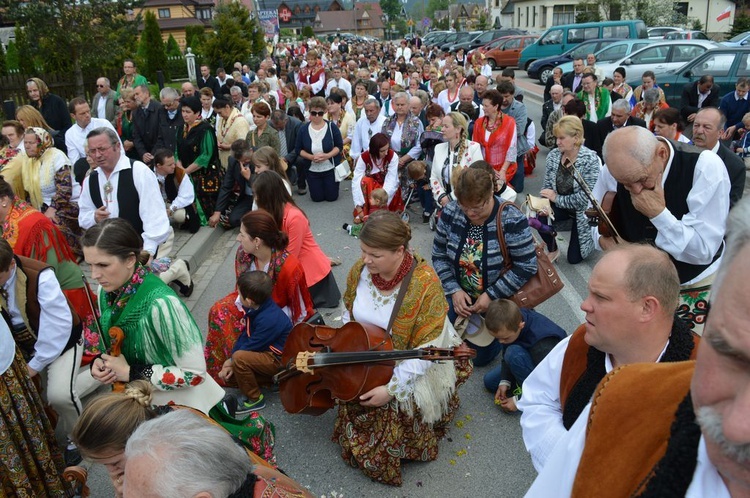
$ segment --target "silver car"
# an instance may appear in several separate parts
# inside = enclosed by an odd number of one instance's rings
[[[678,68],[699,56],[711,48],[717,48],[721,46],[717,42],[700,40],[674,40],[654,43],[615,61],[607,63],[597,64],[606,77],[611,77],[615,68],[622,66],[626,70],[628,81],[640,79],[645,71],[651,71],[658,73]]]

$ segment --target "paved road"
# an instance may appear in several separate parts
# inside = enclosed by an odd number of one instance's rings
[[[276,426],[276,450],[279,466],[318,496],[369,497],[400,497],[431,498],[440,496],[467,497],[522,497],[536,475],[522,442],[518,415],[506,415],[493,404],[492,395],[483,389],[482,378],[490,367],[475,369],[474,375],[460,391],[462,404],[446,440],[441,442],[439,458],[433,463],[407,463],[403,468],[404,484],[400,489],[373,482],[341,460],[338,446],[330,440],[334,416],[333,410],[319,417],[285,414],[276,394],[268,393],[268,407],[262,413]],[[336,279],[343,292],[347,271],[359,256],[359,242],[341,229],[342,223],[350,221],[352,208],[350,182],[343,182],[340,198],[336,203],[312,203],[307,196],[295,196],[297,202],[307,213],[317,240],[329,255],[341,258],[344,264],[333,269]],[[570,333],[582,322],[583,316],[579,306],[586,293],[586,284],[597,254],[577,266],[568,265],[564,256],[570,232],[562,232],[560,244],[563,252],[557,264],[566,285],[563,291],[538,308]],[[233,234],[227,233],[215,246],[212,256],[196,273],[210,279],[201,297],[191,300],[193,314],[204,331],[210,305],[228,293],[234,285],[233,260],[236,244],[232,243]],[[414,211],[412,248],[429,259],[433,235],[427,225],[421,224],[421,215]],[[91,479],[93,496],[111,496],[111,488],[102,469],[94,466]],[[539,193],[547,150],[541,150],[536,173],[526,180],[526,192]],[[527,96],[526,100],[530,117],[539,123],[541,110],[540,101]],[[340,324],[340,310],[324,310],[328,324]],[[527,89],[541,89],[523,75],[518,78],[521,86]]]

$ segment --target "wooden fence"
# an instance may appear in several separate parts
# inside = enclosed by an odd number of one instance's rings
[[[73,73],[48,73],[28,74],[15,73],[0,77],[0,101],[12,100],[18,106],[29,103],[26,87],[27,80],[32,77],[37,77],[46,83],[52,93],[60,96],[67,102],[78,95],[76,88],[75,79]],[[84,80],[85,98],[90,102],[96,92],[96,80],[102,76],[110,78],[112,87],[116,88],[117,82],[121,76],[118,70],[110,70],[96,73],[84,73]]]

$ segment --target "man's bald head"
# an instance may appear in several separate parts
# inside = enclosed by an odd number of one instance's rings
[[[469,85],[461,87],[459,94],[459,102],[472,102],[474,95],[474,91]]]
[[[636,126],[619,128],[608,135],[603,147],[604,160],[612,176],[628,190],[637,194],[642,189],[653,189],[659,176],[663,171],[670,154],[669,149],[664,143],[659,141],[648,129]]]

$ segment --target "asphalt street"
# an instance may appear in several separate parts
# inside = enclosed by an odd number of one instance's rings
[[[445,440],[441,442],[438,460],[427,463],[406,463],[403,467],[403,487],[397,488],[375,483],[342,460],[338,445],[331,441],[334,410],[318,417],[285,414],[276,393],[267,393],[267,406],[261,414],[275,424],[278,465],[289,475],[310,489],[315,496],[338,497],[507,497],[522,497],[536,475],[522,442],[518,415],[504,414],[493,402],[493,395],[483,389],[482,376],[498,363],[494,362],[490,367],[476,368],[473,375],[460,391],[461,407]],[[341,259],[342,265],[334,268],[334,275],[343,293],[348,270],[360,255],[358,241],[342,229],[342,224],[351,222],[351,182],[342,182],[339,201],[332,203],[312,203],[308,196],[295,196],[295,200],[308,216],[316,239],[327,254]],[[579,306],[586,295],[587,281],[598,254],[575,266],[569,265],[564,258],[570,231],[558,234],[562,253],[557,264],[566,286],[561,292],[537,308],[571,334],[584,319]],[[211,258],[223,258],[223,262],[192,310],[199,325],[205,332],[209,307],[232,290],[234,281],[234,246],[223,244],[216,248]],[[433,236],[428,226],[421,223],[421,212],[415,206],[412,216],[412,248],[429,259]],[[528,94],[530,88],[541,94],[541,88],[519,71],[518,82],[528,92],[525,100],[531,119],[538,123],[541,116],[541,100]],[[112,496],[112,488],[102,467],[94,465],[91,469],[92,497]],[[526,179],[525,192],[538,194],[543,177],[546,149],[542,148],[534,175]],[[341,309],[323,310],[327,324],[340,325]]]

